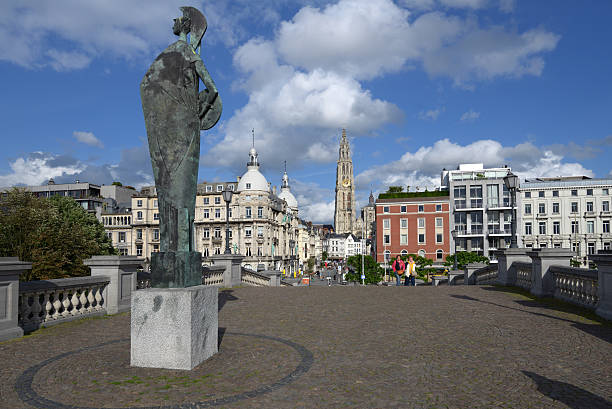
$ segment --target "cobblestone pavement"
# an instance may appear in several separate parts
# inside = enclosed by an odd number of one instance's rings
[[[239,288],[220,292],[220,352],[192,371],[129,368],[129,314],[72,322],[45,329],[21,339],[0,343],[0,408],[60,407],[148,407],[307,408],[612,408],[612,324],[599,321],[583,311],[562,304],[538,301],[511,290],[488,286],[380,287],[319,286],[315,287]]]

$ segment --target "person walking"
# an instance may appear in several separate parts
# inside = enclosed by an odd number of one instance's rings
[[[406,271],[404,285],[407,286],[415,286],[416,268],[416,264],[413,259],[411,255],[408,261],[406,264]]]
[[[405,263],[401,259],[399,255],[398,254],[392,265],[392,269],[396,278],[396,286],[400,286],[400,276],[404,274],[405,268]]]

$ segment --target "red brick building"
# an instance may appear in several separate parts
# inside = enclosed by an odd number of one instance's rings
[[[433,260],[435,264],[441,264],[450,253],[450,228],[449,197],[447,191],[437,192],[411,192],[387,194],[381,194],[376,202],[376,260],[380,263],[384,262],[386,252],[389,258],[393,258],[399,254],[417,254]]]

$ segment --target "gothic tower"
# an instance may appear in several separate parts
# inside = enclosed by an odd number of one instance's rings
[[[334,229],[337,234],[348,233],[353,233],[354,229],[355,215],[355,203],[354,190],[353,167],[349,144],[346,135],[346,130],[343,128],[339,151],[339,157],[337,163],[335,208],[334,223]]]

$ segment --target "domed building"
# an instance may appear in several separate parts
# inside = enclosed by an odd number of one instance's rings
[[[237,188],[237,192],[256,193],[269,193],[270,189],[269,184],[263,174],[259,170],[258,155],[254,147],[250,149],[249,156],[250,160],[247,164],[247,171],[239,180]]]
[[[295,197],[291,192],[290,189],[288,176],[286,171],[286,169],[282,178],[281,192],[278,196],[279,199],[285,200],[289,208],[293,211],[296,216],[298,212],[298,203]]]

